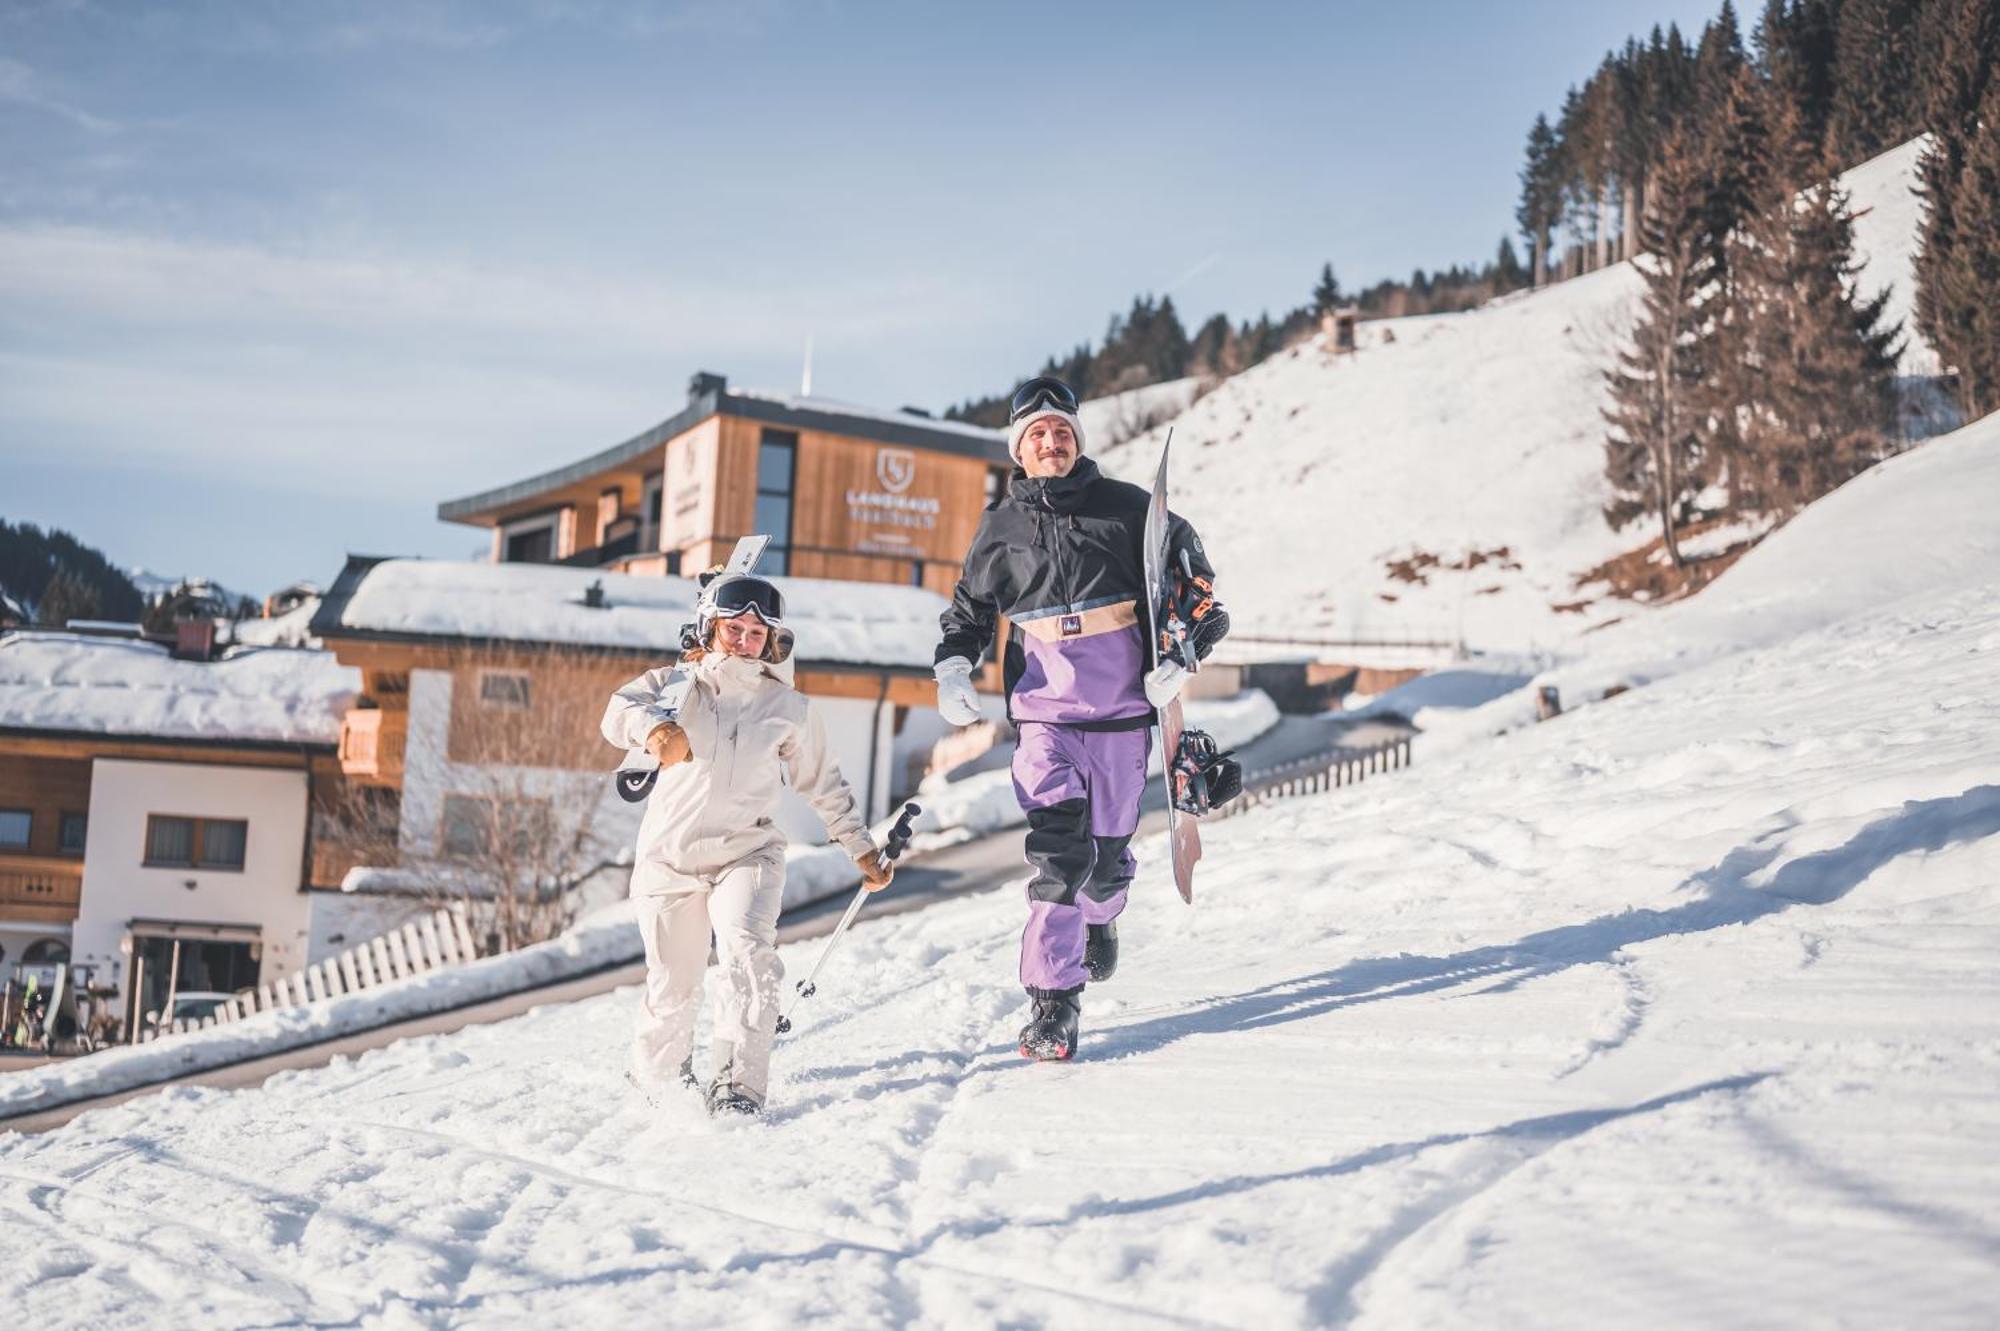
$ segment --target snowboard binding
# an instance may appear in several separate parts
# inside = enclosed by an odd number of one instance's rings
[[[1159,625],[1158,660],[1172,661],[1193,673],[1227,630],[1228,617],[1214,597],[1212,581],[1194,572],[1188,553],[1183,548],[1173,562],[1157,619]]]
[[[1241,766],[1230,753],[1220,752],[1210,734],[1196,729],[1186,729],[1182,733],[1170,774],[1172,797],[1175,809],[1193,816],[1202,816],[1236,798],[1242,791]]]

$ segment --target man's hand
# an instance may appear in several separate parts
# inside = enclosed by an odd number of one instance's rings
[[[646,735],[645,748],[659,763],[663,769],[691,759],[691,744],[684,730],[673,722],[663,722]]]
[[[877,892],[888,886],[893,878],[894,862],[883,858],[879,849],[871,849],[855,861],[863,874],[863,884],[869,892]]]
[[[1189,673],[1175,661],[1163,661],[1160,665],[1146,675],[1143,682],[1144,694],[1155,709],[1163,709],[1176,699]]]
[[[938,709],[945,720],[955,726],[972,725],[983,718],[970,678],[974,665],[964,657],[952,657],[935,664],[934,671],[938,692]]]

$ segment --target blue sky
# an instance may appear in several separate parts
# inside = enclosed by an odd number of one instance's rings
[[[1050,352],[1096,337],[1138,291],[1170,291],[1189,326],[1219,309],[1238,319],[1299,304],[1326,259],[1348,285],[1489,256],[1510,222],[1525,129],[1627,35],[1672,19],[1695,31],[1715,6],[1664,0],[1259,5],[720,3],[108,3],[0,2],[0,517],[66,527],[126,564],[209,575],[256,593],[302,576],[328,582],[347,551],[462,556],[484,547],[480,533],[435,522],[435,504],[607,447],[673,412],[697,368],[755,387],[792,388],[810,334],[817,394],[880,405],[932,407],[1006,388]]]

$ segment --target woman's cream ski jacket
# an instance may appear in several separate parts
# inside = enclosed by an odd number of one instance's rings
[[[874,848],[855,797],[830,754],[823,725],[807,699],[757,660],[714,653],[687,665],[654,669],[627,683],[613,694],[601,724],[604,738],[623,749],[643,749],[647,736],[663,721],[674,720],[689,736],[692,759],[662,770],[648,799],[638,838],[631,892],[636,896],[683,889],[676,877],[711,875],[757,856],[783,865],[785,838],[771,820],[787,779],[824,820],[831,838],[856,859]],[[680,695],[677,710],[665,705],[670,695]]]

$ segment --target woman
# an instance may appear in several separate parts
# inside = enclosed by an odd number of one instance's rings
[[[785,839],[771,818],[786,783],[805,797],[826,823],[830,836],[858,862],[870,891],[887,886],[893,872],[869,838],[855,795],[828,752],[824,728],[809,702],[772,669],[789,655],[792,635],[783,627],[783,597],[769,581],[741,574],[712,577],[700,593],[691,643],[676,666],[648,671],[613,694],[601,727],[606,740],[624,749],[644,747],[661,763],[638,836],[631,892],[647,953],[647,979],[635,1030],[631,1079],[653,1101],[674,1078],[699,1086],[692,1067],[692,1033],[713,931],[723,981],[714,999],[714,1070],[705,1098],[710,1112],[758,1113],[763,1107],[783,970],[774,948],[785,873]]]

